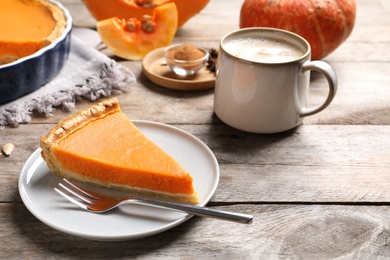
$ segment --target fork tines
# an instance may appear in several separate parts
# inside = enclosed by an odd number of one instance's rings
[[[78,185],[72,183],[65,178],[62,180],[66,183],[64,184],[60,182],[59,185],[58,183],[59,188],[54,188],[55,191],[62,196],[74,204],[78,206],[83,209],[88,210],[88,206],[93,206],[92,200],[97,200],[97,198]]]

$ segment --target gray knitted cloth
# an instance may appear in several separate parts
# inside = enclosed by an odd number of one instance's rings
[[[63,68],[57,76],[53,80],[34,92],[20,98],[19,99],[0,106],[0,129],[7,125],[15,127],[22,123],[27,123],[31,120],[31,116],[33,112],[47,116],[51,116],[56,108],[60,108],[66,110],[70,110],[75,106],[75,102],[83,98],[93,101],[103,97],[107,97],[113,94],[119,94],[128,89],[130,84],[136,82],[136,77],[130,70],[92,48],[75,36],[72,36],[71,43],[71,48],[68,60]]]

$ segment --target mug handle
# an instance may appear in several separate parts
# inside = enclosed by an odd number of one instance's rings
[[[310,116],[319,112],[326,108],[332,101],[335,96],[337,89],[338,84],[337,77],[334,71],[331,67],[330,65],[325,62],[321,61],[306,61],[302,66],[302,73],[304,73],[309,70],[314,70],[320,72],[327,79],[329,87],[329,92],[327,98],[323,104],[309,108],[303,108],[301,112],[300,113],[300,117]]]

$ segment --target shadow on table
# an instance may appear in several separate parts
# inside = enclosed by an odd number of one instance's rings
[[[156,251],[175,243],[183,239],[190,233],[191,229],[195,228],[201,223],[200,218],[194,217],[178,226],[162,233],[141,239],[135,240],[114,242],[96,241],[89,240],[70,235],[56,230],[46,225],[33,216],[24,205],[21,203],[11,209],[10,214],[10,218],[13,222],[12,224],[15,228],[15,232],[19,233],[19,237],[23,237],[28,241],[23,244],[30,245],[19,249],[24,255],[33,255],[45,257],[86,259],[90,258],[97,259],[110,259],[128,257],[146,256],[150,254],[156,255]]]
[[[213,113],[212,122],[208,131],[205,135],[200,138],[207,143],[211,149],[216,155],[220,163],[247,163],[254,160],[253,156],[256,155],[258,161],[263,157],[261,156],[272,152],[270,148],[276,146],[281,146],[288,139],[298,135],[297,130],[299,126],[293,129],[281,133],[269,134],[258,134],[245,132],[226,125]],[[269,158],[267,155],[263,158]]]

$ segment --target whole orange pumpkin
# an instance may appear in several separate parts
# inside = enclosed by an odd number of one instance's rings
[[[321,59],[333,51],[346,40],[352,31],[354,25],[356,13],[356,5],[355,0],[245,0],[242,6],[240,14],[240,28],[253,27],[269,27],[287,30],[298,34],[305,38],[310,44],[312,49],[312,59]]]

